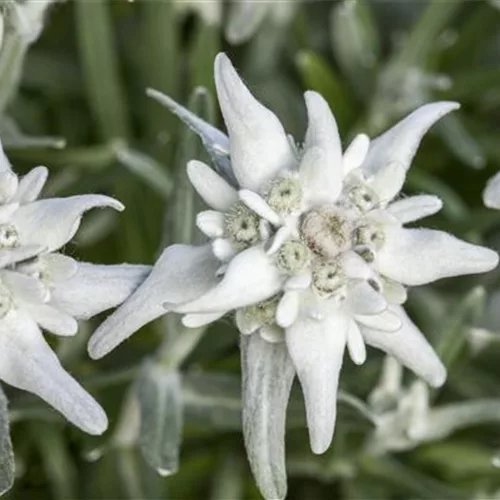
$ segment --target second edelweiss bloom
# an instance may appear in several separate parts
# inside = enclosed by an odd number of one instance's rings
[[[444,232],[422,229],[406,229],[404,225],[439,211],[443,203],[435,196],[418,196],[396,199],[403,185],[407,171],[424,133],[441,117],[459,106],[448,102],[425,105],[372,142],[364,135],[358,135],[343,153],[336,123],[324,99],[314,91],[305,94],[309,122],[303,147],[296,147],[275,115],[256,100],[242,82],[227,57],[221,53],[215,61],[216,91],[230,138],[209,126],[164,96],[151,94],[168,105],[198,133],[225,178],[196,160],[187,165],[190,181],[211,209],[197,215],[197,224],[210,240],[206,246],[175,245],[166,249],[149,277],[130,299],[103,323],[91,339],[90,352],[93,357],[103,356],[144,324],[165,313],[165,309],[184,314],[183,323],[194,328],[214,321],[233,310],[242,337],[243,413],[245,441],[252,469],[265,498],[283,498],[286,493],[284,442],[286,408],[293,379],[297,373],[304,393],[312,451],[322,453],[330,446],[335,426],[337,385],[346,347],[353,362],[361,365],[366,357],[366,344],[382,349],[434,386],[443,384],[447,373],[435,352],[401,307],[406,300],[406,286],[425,284],[446,277],[488,271],[497,265],[498,257],[494,251],[461,241]]]
[[[84,195],[61,198],[38,199],[49,173],[45,167],[37,167],[20,179],[13,171],[0,145],[0,380],[18,388],[37,394],[64,415],[70,422],[91,434],[101,434],[107,427],[107,417],[100,406],[62,366],[42,334],[43,330],[59,336],[71,336],[77,334],[77,320],[89,318],[124,301],[145,278],[149,270],[147,266],[102,266],[79,262],[57,251],[69,242],[78,229],[82,216],[87,210],[98,207],[109,207],[122,211],[123,205],[110,197],[99,195]]]

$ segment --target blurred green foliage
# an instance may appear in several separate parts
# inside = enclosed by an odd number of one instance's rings
[[[446,119],[425,140],[410,173],[406,192],[433,192],[443,198],[446,208],[426,225],[447,229],[467,239],[500,248],[500,215],[483,208],[480,195],[487,179],[500,169],[500,11],[493,1],[319,1],[303,2],[289,25],[274,24],[270,17],[249,42],[235,48],[226,44],[221,26],[206,23],[196,10],[181,10],[172,0],[74,0],[52,6],[41,38],[29,48],[19,46],[7,29],[0,55],[0,131],[9,156],[20,174],[36,164],[46,164],[51,170],[50,195],[98,192],[113,194],[128,206],[124,214],[89,214],[75,242],[65,250],[74,257],[104,263],[127,262],[152,263],[166,243],[195,239],[193,215],[199,202],[186,182],[185,165],[190,158],[205,159],[199,140],[172,115],[144,93],[148,86],[164,92],[217,125],[211,64],[217,52],[225,49],[258,97],[278,113],[289,132],[300,137],[306,125],[301,92],[312,88],[324,94],[336,116],[345,142],[361,130],[374,137],[411,110],[428,101],[446,99],[461,101],[463,109]],[[173,317],[146,328],[102,361],[91,363],[86,354],[86,340],[95,324],[83,325],[77,339],[59,340],[56,348],[63,363],[107,409],[112,429],[102,438],[90,438],[65,424],[52,410],[31,396],[7,388],[17,479],[7,498],[16,499],[259,499],[246,462],[240,428],[238,334],[229,320],[223,320],[208,330],[187,333]],[[447,405],[489,398],[489,413],[477,406],[473,426],[450,430],[450,435],[394,453],[374,457],[364,446],[374,432],[375,409],[362,404],[378,381],[383,358],[373,351],[361,369],[347,362],[341,380],[340,420],[332,449],[319,458],[308,450],[300,392],[296,389],[290,411],[287,439],[290,499],[499,498],[500,402],[499,344],[495,334],[500,328],[488,311],[498,280],[497,272],[486,276],[456,279],[413,291],[408,308],[431,341],[438,346],[451,372],[444,390],[431,394],[431,405]],[[149,394],[145,405],[147,419],[138,420],[144,390]],[[478,330],[491,333],[474,344]],[[160,403],[175,410],[157,414]],[[179,430],[183,428],[183,440],[179,455]],[[395,400],[384,411],[394,411]]]

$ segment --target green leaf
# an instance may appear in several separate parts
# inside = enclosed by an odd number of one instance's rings
[[[228,449],[224,449],[219,460],[219,464],[216,471],[211,496],[211,500],[239,500],[243,498],[244,482],[244,465],[241,456],[237,455],[233,450]]]
[[[171,178],[166,169],[153,158],[145,154],[130,148],[124,147],[120,147],[117,151],[117,160],[136,176],[144,182],[151,188],[159,193],[164,199],[168,199],[173,189],[173,183]]]
[[[3,116],[0,122],[0,135],[4,148],[9,149],[40,148],[46,148],[61,149],[66,146],[66,140],[60,137],[40,136],[32,136],[24,134],[19,128],[16,122],[11,118],[7,116]]]
[[[470,291],[461,302],[455,305],[453,310],[444,326],[443,330],[440,335],[436,350],[442,361],[448,368],[454,364],[463,350],[466,346],[467,338],[467,327],[483,313],[485,305],[486,293],[484,287],[478,286]]]
[[[365,456],[360,463],[362,472],[374,480],[380,480],[391,485],[393,489],[397,489],[405,493],[402,498],[414,497],[432,500],[464,500],[469,498],[468,495],[448,486],[433,478],[421,473],[416,469],[410,467],[395,459],[388,457],[375,457]]]
[[[140,3],[139,29],[131,47],[136,53],[135,69],[138,76],[140,88],[152,87],[175,98],[177,97],[185,58],[181,57],[180,44],[180,25],[176,22],[177,18],[173,1],[145,1]],[[160,134],[169,142],[173,138],[177,125],[175,118],[165,112],[154,102],[144,97],[139,110],[142,121],[142,128],[147,138],[156,141]],[[171,151],[169,146],[164,152],[161,159],[166,159]]]
[[[53,492],[54,498],[62,500],[76,497],[76,487],[75,480],[77,471],[68,447],[69,443],[65,438],[63,432],[63,428],[52,424],[38,421],[30,424],[33,437],[38,447],[46,474],[49,480]]]
[[[141,430],[139,440],[142,454],[147,462],[162,476],[167,476],[177,472],[179,465],[179,452],[182,438],[183,416],[183,401],[181,387],[181,381],[179,372],[168,370],[156,364],[145,363],[139,379],[137,388],[141,411]]]
[[[121,83],[118,58],[116,52],[110,8],[110,2],[102,0],[95,0],[90,2],[86,0],[77,0],[75,4],[75,11],[78,41],[80,55],[89,103],[92,109],[102,140],[110,140],[116,138],[126,138],[130,136],[128,110],[126,106],[125,93]]]
[[[345,1],[339,4],[332,9],[330,31],[332,39],[332,45],[333,51],[339,64],[354,86],[355,90],[365,95],[372,91],[375,81],[375,69],[378,62],[380,50],[380,43],[376,26],[373,19],[367,2],[359,1]]]
[[[28,47],[18,35],[13,31],[6,33],[1,45],[0,58],[0,115],[4,112],[10,100],[16,92],[20,79],[24,59]]]
[[[450,149],[456,156],[459,159],[467,165],[476,169],[480,169],[484,167],[486,162],[484,152],[481,146],[465,127],[460,119],[455,115],[448,115],[437,125],[437,129]]]
[[[424,66],[427,59],[433,54],[436,49],[436,39],[448,26],[462,7],[463,0],[444,1],[438,0],[432,0],[428,4],[420,17],[412,28],[409,34],[399,50],[391,61],[391,64],[395,64],[407,67],[419,67]]]
[[[483,476],[487,474],[497,475],[497,471],[492,460],[492,452],[484,446],[474,441],[453,441],[451,442],[445,442],[435,443],[420,447],[415,453],[415,458],[417,462],[433,469],[442,472],[451,481],[473,476]]]
[[[469,66],[477,61],[484,52],[485,48],[489,45],[498,33],[498,27],[500,20],[500,11],[491,7],[484,2],[475,2],[473,7],[463,19],[462,23],[457,30],[457,41],[444,53],[443,62],[444,69],[450,72],[459,68]]]
[[[0,385],[0,496],[12,487],[14,480],[15,466],[11,440],[10,438],[9,423],[7,407],[7,400]]]
[[[492,67],[490,68],[480,68],[474,71],[462,71],[451,76],[452,80],[452,85],[449,91],[445,92],[442,96],[446,99],[464,101],[464,100],[477,101],[482,99],[487,92],[497,90],[500,86],[500,67]]]
[[[416,191],[421,191],[430,194],[434,194],[440,197],[443,201],[443,214],[451,220],[460,222],[467,219],[470,215],[470,210],[466,203],[452,187],[436,176],[422,169],[417,169],[413,168],[408,173],[406,186]]]
[[[176,168],[175,179],[175,190],[172,201],[166,208],[164,236],[164,245],[175,243],[197,244],[204,241],[200,231],[196,228],[195,219],[196,213],[204,208],[203,202],[195,191],[188,178],[186,168],[187,164],[191,159],[203,157],[204,151],[196,134],[187,126],[182,131],[175,161]],[[206,89],[199,87],[192,93],[188,106],[189,110],[197,116],[208,121],[212,121],[214,113],[212,100]]]

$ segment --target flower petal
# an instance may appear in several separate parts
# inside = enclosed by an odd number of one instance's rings
[[[18,188],[18,179],[17,175],[10,170],[0,171],[0,203],[3,204],[13,201],[13,198]]]
[[[316,146],[306,150],[301,162],[300,169],[301,184],[303,188],[305,202],[308,207],[320,206],[326,204],[334,202],[338,195],[337,184],[337,180],[334,175],[331,175],[329,161],[326,151]]]
[[[0,208],[0,224],[9,223],[11,218],[13,214],[19,207],[19,203],[15,202],[13,203],[9,202],[9,203],[1,205]]]
[[[194,132],[199,136],[202,141],[204,147],[217,167],[220,174],[224,176],[227,180],[235,185],[237,184],[231,166],[229,159],[229,140],[227,135],[197,116],[186,108],[175,101],[168,96],[154,89],[147,89],[146,94],[166,107],[188,126]]]
[[[357,322],[367,327],[388,332],[394,332],[401,328],[401,320],[398,314],[395,313],[388,308],[381,313],[374,315],[364,315],[356,314],[354,317]]]
[[[246,449],[252,471],[261,492],[266,499],[284,499],[287,491],[285,460],[285,430],[286,410],[295,371],[287,351],[286,343],[271,344],[264,340],[257,334],[242,336],[240,341],[242,374],[243,428]]]
[[[226,55],[221,52],[217,57],[215,63],[215,80],[218,98],[219,102],[229,134],[231,161],[235,175],[241,187],[257,191],[268,181],[276,176],[279,171],[289,169],[295,165],[295,160],[289,140],[279,120],[272,112],[257,101],[243,83]]]
[[[78,330],[78,323],[73,317],[48,304],[32,303],[27,303],[24,307],[29,313],[31,317],[41,328],[50,332],[56,335],[65,336],[72,336],[76,334]]]
[[[48,178],[48,168],[40,166],[29,171],[25,176],[20,179],[17,191],[12,201],[15,201],[24,204],[30,203],[36,200],[40,194]]]
[[[299,311],[299,300],[300,296],[298,291],[286,291],[283,296],[279,302],[276,313],[276,322],[280,327],[285,328],[291,326],[296,319],[298,315]]]
[[[370,144],[370,140],[368,136],[364,134],[359,134],[354,138],[345,151],[343,157],[343,170],[345,175],[361,166],[366,158]]]
[[[251,314],[247,314],[246,308],[236,309],[235,318],[236,324],[239,331],[242,335],[249,335],[255,332],[262,324],[255,316]]]
[[[350,321],[348,333],[347,338],[347,346],[350,358],[354,363],[358,365],[362,365],[366,360],[366,356],[367,356],[365,343],[359,327],[355,321]]]
[[[387,301],[392,304],[403,304],[407,299],[407,291],[404,286],[397,282],[384,277],[382,277],[381,282],[382,284],[383,294]]]
[[[378,196],[383,205],[389,203],[401,190],[405,181],[406,175],[406,170],[399,163],[393,162],[380,168],[374,175],[369,178],[367,182],[370,187]]]
[[[269,343],[273,344],[276,343],[283,343],[285,340],[285,333],[283,329],[278,326],[274,324],[267,324],[262,326],[259,330],[260,337]]]
[[[352,286],[349,295],[349,305],[354,314],[369,315],[379,314],[387,308],[387,303],[384,297],[369,284],[367,282],[363,281]]]
[[[198,228],[203,233],[210,238],[218,238],[222,237],[224,233],[225,223],[225,217],[223,213],[213,210],[206,210],[208,211],[199,212],[196,217],[196,224]]]
[[[443,203],[439,197],[431,195],[418,195],[402,199],[390,204],[387,208],[388,212],[399,220],[403,224],[410,223],[434,214],[440,211],[443,205]]]
[[[485,189],[483,193],[483,201],[486,207],[494,209],[500,209],[500,172],[499,172],[489,180]]]
[[[19,312],[3,319],[0,329],[0,378],[9,384],[21,389],[34,393],[46,401],[65,416],[68,420],[86,432],[96,435],[102,434],[106,430],[108,423],[105,413],[95,400],[64,370],[56,356],[45,341],[36,324],[26,315]]]
[[[10,162],[5,154],[2,143],[0,141],[0,172],[9,171],[13,170],[12,169]]]
[[[49,300],[50,295],[49,291],[42,281],[34,277],[23,274],[19,272],[6,269],[2,269],[0,272],[1,281],[10,291],[16,303],[19,305],[26,303],[43,303]]]
[[[212,250],[214,255],[222,262],[226,262],[230,260],[237,252],[237,250],[230,240],[226,238],[217,238],[212,243]]]
[[[195,189],[208,206],[216,210],[223,212],[227,212],[234,203],[238,201],[237,191],[225,180],[220,176],[209,166],[199,161],[192,160],[188,163],[187,170],[188,178]]]
[[[56,287],[52,291],[51,304],[78,319],[88,319],[104,311],[120,304],[128,298],[147,277],[151,270],[150,266],[124,264],[120,265],[95,265],[90,263],[76,262],[77,272],[68,279],[57,283]]]
[[[90,356],[94,359],[101,358],[146,324],[167,313],[163,303],[177,304],[195,299],[216,284],[215,272],[220,264],[214,256],[209,245],[198,247],[187,245],[172,245],[165,250],[146,279],[128,299],[124,304],[105,320],[91,337],[88,348]]]
[[[452,111],[460,107],[459,103],[442,101],[424,105],[419,108],[398,123],[386,132],[372,141],[365,161],[362,167],[367,176],[371,176],[380,169],[393,162],[401,165],[405,170],[409,169],[413,158],[423,137],[430,127],[442,117]]]
[[[38,256],[38,260],[41,264],[43,275],[43,280],[52,284],[55,284],[73,277],[78,271],[78,263],[70,257],[59,253],[49,253]]]
[[[300,316],[286,331],[286,343],[302,387],[305,399],[307,420],[312,451],[317,454],[325,452],[329,446],[333,437],[336,417],[336,405],[338,382],[346,343],[349,320],[344,314],[334,313],[326,316],[322,322],[305,316]]]
[[[402,321],[402,327],[396,332],[389,333],[374,329],[361,325],[361,331],[366,343],[376,348],[380,349],[397,360],[429,383],[432,387],[438,387],[442,385],[446,378],[446,369],[431,346],[421,332],[413,323],[407,315],[402,307],[398,306],[391,306],[391,310],[399,316]]]
[[[17,247],[10,249],[6,249],[0,250],[0,268],[4,268],[8,266],[25,260],[30,259],[46,251],[46,247],[42,245],[22,245],[24,246]]]
[[[77,232],[83,213],[90,209],[100,207],[110,207],[120,211],[124,209],[121,203],[109,197],[101,195],[79,195],[66,198],[51,198],[37,201],[20,207],[13,216],[12,221],[18,231],[20,240],[22,245],[44,245],[49,252],[56,250],[66,244]]]
[[[238,195],[240,199],[244,204],[258,215],[264,219],[272,223],[273,225],[278,226],[282,225],[282,221],[280,217],[269,205],[264,199],[264,198],[255,192],[247,189],[244,189],[239,191]]]
[[[384,244],[377,254],[376,264],[380,273],[395,281],[408,285],[416,286],[429,283],[447,277],[486,272],[497,266],[498,262],[498,257],[497,253],[487,248],[468,243],[444,232],[426,229],[407,229],[395,227],[386,227]]]
[[[199,328],[205,326],[214,322],[221,318],[226,312],[217,313],[195,314],[189,314],[185,315],[182,319],[182,323],[185,327],[190,328]]]
[[[262,247],[256,246],[243,251],[232,259],[222,280],[218,284],[203,295],[192,301],[175,308],[175,312],[186,313],[218,312],[227,311],[255,304],[271,297],[280,291],[285,280],[278,270],[272,258],[268,256]]]
[[[305,139],[305,152],[313,148],[318,148],[326,154],[317,158],[320,164],[314,168],[315,176],[315,184],[322,186],[322,192],[329,190],[330,194],[329,202],[334,202],[338,197],[342,189],[343,165],[341,144],[337,125],[334,117],[327,103],[321,95],[312,91],[305,92],[305,98],[308,115],[308,126]]]

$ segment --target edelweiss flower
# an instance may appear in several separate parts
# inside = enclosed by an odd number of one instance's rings
[[[243,384],[243,417],[245,441],[251,466],[265,498],[285,497],[284,435],[286,408],[293,379],[297,373],[304,393],[312,451],[320,454],[328,448],[334,432],[337,388],[345,347],[356,364],[365,362],[365,342],[390,354],[435,387],[444,383],[446,370],[427,341],[401,308],[406,299],[406,286],[424,284],[445,277],[487,271],[497,265],[498,257],[494,251],[470,244],[439,231],[403,228],[405,224],[437,212],[442,204],[436,196],[417,196],[395,200],[423,134],[442,116],[459,106],[448,102],[425,105],[371,143],[366,135],[358,135],[343,154],[336,123],[324,99],[314,91],[305,93],[309,122],[303,147],[298,147],[287,135],[277,117],[251,95],[224,54],[216,58],[215,79],[219,101],[230,139],[162,95],[151,93],[169,106],[203,137],[204,143],[226,180],[208,166],[196,161],[188,163],[189,178],[210,209],[197,215],[197,224],[211,242],[204,246],[173,245],[165,250],[148,278],[128,301],[101,325],[89,343],[91,357],[103,356],[144,324],[165,313],[165,309],[184,314],[184,325],[194,327],[209,323],[234,310],[241,337]],[[232,171],[228,174],[227,151]]]
[[[103,195],[87,195],[37,200],[47,178],[47,168],[38,166],[19,180],[0,147],[0,379],[11,385],[36,394],[47,401],[75,425],[92,434],[101,434],[107,427],[106,415],[99,405],[63,368],[42,335],[41,328],[62,337],[77,334],[77,319],[88,318],[125,300],[146,276],[149,269],[145,266],[101,266],[78,262],[55,251],[67,244],[78,229],[82,214],[91,208],[108,206],[120,211],[124,208],[118,201]]]

